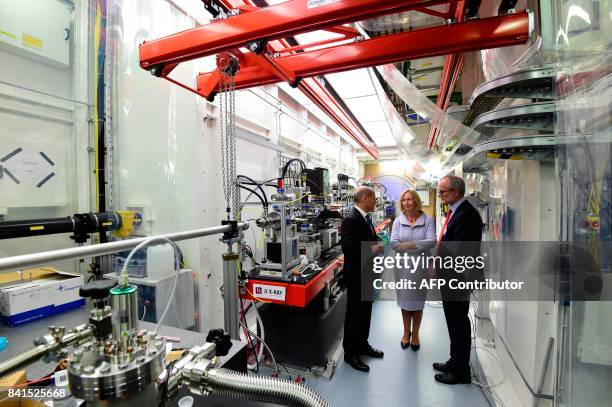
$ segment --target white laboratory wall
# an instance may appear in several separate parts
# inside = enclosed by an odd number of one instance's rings
[[[206,104],[194,94],[153,76],[139,66],[138,47],[142,42],[195,26],[195,21],[167,1],[109,1],[108,6],[108,27],[109,55],[112,89],[107,109],[110,114],[109,173],[111,180],[107,194],[108,206],[115,210],[130,208],[141,208],[145,227],[134,230],[137,234],[152,235],[193,229],[211,225],[201,224],[199,187],[202,180],[200,146],[207,146],[211,136],[203,131]],[[195,239],[179,243],[188,267],[199,273],[200,266],[199,243]],[[172,77],[191,85],[200,67],[194,63],[185,63],[173,70]]]
[[[48,63],[56,64],[61,67],[66,67],[70,65],[70,44],[69,40],[71,33],[72,8],[62,1],[53,0],[49,1],[29,0],[14,1],[8,0],[1,0],[0,5],[0,36],[3,43],[15,48],[15,52],[30,58],[46,59]]]
[[[59,0],[21,1],[1,0],[0,5],[0,118],[0,213],[7,220],[34,219],[66,216],[77,212],[90,210],[90,196],[89,129],[88,76],[89,18],[88,1],[78,1],[71,3]],[[0,256],[15,255],[74,246],[74,242],[65,235],[57,235],[5,240],[0,242]],[[64,269],[74,270],[78,262],[66,261],[54,264]],[[7,158],[13,151],[17,153]]]
[[[498,338],[495,343],[505,370],[521,401],[524,406],[535,405],[538,400],[534,398],[529,388],[535,391],[538,387],[544,368],[544,362],[550,337],[556,344],[557,304],[551,301],[499,301],[491,302],[489,312]],[[512,212],[511,224],[504,239],[514,241],[547,241],[556,240],[556,221],[554,196],[555,180],[553,163],[530,161],[494,160],[494,172],[503,182],[492,186],[491,195],[502,200],[505,213]],[[553,390],[554,366],[554,347],[542,392],[551,394]]]
[[[197,23],[171,2],[164,0],[136,0],[127,2],[116,0],[109,2],[109,38],[112,66],[112,91],[110,100],[112,145],[109,149],[111,153],[112,186],[108,198],[113,209],[136,207],[145,209],[146,234],[158,234],[220,225],[225,216],[225,203],[222,183],[218,99],[212,104],[175,85],[151,75],[138,66],[138,45],[144,41],[192,27]],[[237,153],[237,172],[259,180],[278,177],[278,154],[305,159],[309,163],[325,167],[335,174],[341,166],[356,175],[357,162],[351,149],[345,147],[343,160],[340,164],[340,143],[329,144],[323,134],[311,135],[306,120],[279,102],[276,86],[238,91],[236,95]],[[199,303],[199,327],[201,331],[223,326],[222,277],[222,254],[225,249],[218,235],[179,243],[188,264],[196,274]],[[211,57],[201,61],[182,64],[170,74],[174,79],[192,85],[198,72],[212,70]],[[246,242],[261,251],[261,234],[251,220],[252,229],[245,232]],[[254,207],[241,213],[243,220],[249,220],[261,216],[261,207]],[[312,152],[307,154],[306,143]]]

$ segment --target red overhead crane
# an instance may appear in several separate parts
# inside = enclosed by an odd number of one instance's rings
[[[521,44],[527,41],[529,34],[529,16],[524,11],[509,15],[482,19],[476,19],[364,40],[357,36],[357,32],[344,24],[388,14],[413,10],[434,15],[442,14],[428,7],[449,4],[449,14],[465,8],[463,0],[293,0],[267,7],[258,7],[250,0],[217,0],[226,10],[231,9],[229,17],[217,20],[205,25],[140,44],[140,65],[145,69],[210,100],[214,97],[228,61],[238,61],[238,71],[235,76],[236,88],[241,89],[284,81],[300,89],[376,159],[377,151],[355,121],[315,77],[325,74],[431,56],[453,54],[482,49]],[[179,63],[217,53],[218,67],[215,71],[198,75],[196,89],[181,83],[168,76]],[[296,45],[290,44],[284,39],[297,34],[325,29],[342,35],[338,40]],[[323,49],[309,50],[309,48],[328,45]],[[458,76],[458,70],[450,78]]]
[[[271,60],[278,69],[270,69],[270,63],[264,61],[254,53],[233,52],[240,64],[240,69],[235,78],[236,89],[243,89],[285,81],[295,84],[299,79],[339,72],[370,66],[381,65],[405,60],[444,55],[457,50],[461,52],[514,44],[521,31],[524,15],[518,14],[507,17],[494,17],[450,25],[434,27],[378,37],[372,39],[305,52],[276,57]],[[211,73],[201,74],[197,76],[197,90],[204,95],[214,95],[218,88],[219,69]]]

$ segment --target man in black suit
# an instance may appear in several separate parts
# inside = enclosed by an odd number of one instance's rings
[[[367,288],[367,282],[372,275],[372,258],[383,251],[384,245],[375,243],[379,240],[369,213],[375,208],[376,200],[374,191],[370,187],[361,186],[355,190],[354,195],[355,206],[349,215],[344,218],[341,227],[341,244],[344,255],[344,278],[347,288],[347,305],[345,317],[343,346],[345,354],[344,359],[351,366],[359,371],[368,372],[370,367],[362,361],[360,355],[382,358],[383,352],[372,347],[368,342],[372,305],[372,301],[362,301],[362,287]],[[362,253],[362,247],[367,252]]]
[[[438,182],[438,192],[442,203],[447,204],[449,209],[439,237],[438,256],[470,256],[475,257],[480,255],[480,243],[482,236],[482,220],[478,212],[465,198],[465,183],[460,177],[452,176],[445,176]],[[450,339],[450,359],[445,363],[434,363],[433,368],[441,372],[435,375],[435,380],[445,384],[464,384],[471,383],[470,365],[471,333],[471,327],[469,317],[469,307],[470,291],[462,291],[450,289],[447,282],[441,289],[444,312]],[[449,279],[468,280],[469,270],[460,273],[454,270],[442,270],[437,277]]]

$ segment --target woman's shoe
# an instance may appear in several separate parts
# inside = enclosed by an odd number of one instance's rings
[[[411,335],[409,335],[408,338],[408,342],[404,343],[402,339],[401,341],[400,339],[400,343],[402,350],[404,350],[409,347],[410,347],[410,341]],[[403,339],[403,337],[401,338]]]
[[[412,350],[416,352],[417,351],[420,349],[420,340],[418,344],[413,344],[411,340],[410,342],[410,346]],[[412,335],[412,339],[413,338],[417,335]]]

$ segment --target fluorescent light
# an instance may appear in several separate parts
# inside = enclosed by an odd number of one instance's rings
[[[392,137],[392,134],[388,124],[385,119],[385,121],[381,121],[364,123],[363,122],[363,126],[371,137]]]
[[[350,99],[345,99],[345,102],[352,112],[358,119],[363,124],[370,122],[386,120],[385,115],[381,107],[377,96],[367,96]]]
[[[372,138],[376,144],[377,146],[382,147],[396,146],[396,143],[393,137],[389,135],[390,136],[382,136],[376,137],[372,136]]]
[[[375,95],[376,93],[367,69],[358,69],[358,70],[326,75],[325,77],[337,92],[345,101],[350,98],[371,95]]]
[[[344,37],[341,34],[324,31],[314,31],[296,35],[294,37],[300,45],[305,45],[316,42],[323,41],[336,38],[340,39]]]

